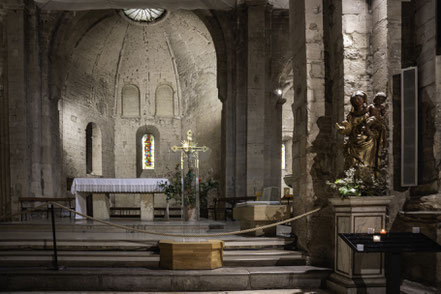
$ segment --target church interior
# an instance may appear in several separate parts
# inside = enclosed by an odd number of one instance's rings
[[[401,293],[441,293],[441,148],[441,56],[441,0],[17,0],[1,0],[0,5],[0,291],[100,291],[145,292],[270,291],[293,290],[288,293]]]

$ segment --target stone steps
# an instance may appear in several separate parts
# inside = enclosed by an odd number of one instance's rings
[[[323,286],[323,282],[330,273],[329,269],[306,266],[280,266],[268,267],[244,267],[236,268],[228,267],[212,270],[175,271],[158,269],[136,268],[68,268],[61,270],[53,270],[37,268],[0,268],[0,290],[7,291],[62,291],[66,289],[73,291],[137,291],[141,292],[150,291],[234,291],[260,289],[291,289],[295,288],[316,289]]]
[[[60,250],[73,250],[77,251],[86,250],[155,250],[158,248],[158,240],[146,239],[136,239],[118,240],[110,239],[86,240],[64,239],[57,238],[57,248]],[[283,248],[291,244],[294,240],[287,238],[248,238],[243,240],[225,240],[225,249],[253,249],[276,248]],[[52,239],[4,239],[0,241],[0,250],[14,250],[18,249],[23,250],[45,250],[53,248],[53,244]]]
[[[149,267],[154,268],[159,266],[159,254],[152,251],[59,251],[58,256],[59,264],[70,267]],[[226,250],[224,253],[224,266],[232,267],[251,266],[301,265],[305,265],[305,260],[301,252],[294,251],[272,250],[262,250],[230,251]],[[41,251],[0,251],[0,267],[48,267],[52,265],[52,259],[53,252],[49,250]]]

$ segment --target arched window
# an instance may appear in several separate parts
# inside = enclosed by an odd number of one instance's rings
[[[174,107],[173,103],[174,93],[173,88],[168,85],[164,84],[159,86],[156,90],[156,116],[165,117],[173,117],[174,113]]]
[[[139,90],[137,86],[128,84],[129,85],[124,85],[123,89],[122,90],[122,116],[125,117],[139,117],[140,115],[140,94]]]
[[[281,169],[284,170],[286,169],[286,148],[285,144],[282,144],[281,147]]]
[[[142,169],[154,169],[155,157],[155,150],[154,145],[155,147],[154,136],[151,134],[145,134],[142,138]]]

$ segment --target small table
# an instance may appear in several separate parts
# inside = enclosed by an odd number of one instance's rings
[[[365,253],[382,252],[387,254],[388,263],[386,271],[387,285],[387,293],[400,293],[400,261],[401,253],[412,252],[441,252],[441,245],[440,245],[423,234],[419,233],[401,232],[392,232],[394,233],[380,234],[370,234],[342,233],[338,234],[340,238],[346,242],[353,251]],[[381,241],[373,242],[373,235],[380,236]],[[357,245],[363,245],[363,250]]]

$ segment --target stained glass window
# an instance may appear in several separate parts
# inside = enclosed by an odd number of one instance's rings
[[[124,14],[131,19],[138,22],[143,22],[145,23],[150,22],[154,22],[154,21],[159,19],[165,13],[165,9],[156,9],[148,8],[146,9],[128,9],[124,10]]]
[[[154,136],[150,134],[145,134],[142,138],[142,147],[143,145],[142,152],[143,156],[142,157],[142,165],[143,169],[154,169]]]
[[[286,169],[286,162],[285,157],[286,155],[285,144],[282,144],[281,147],[281,167],[283,170]]]

